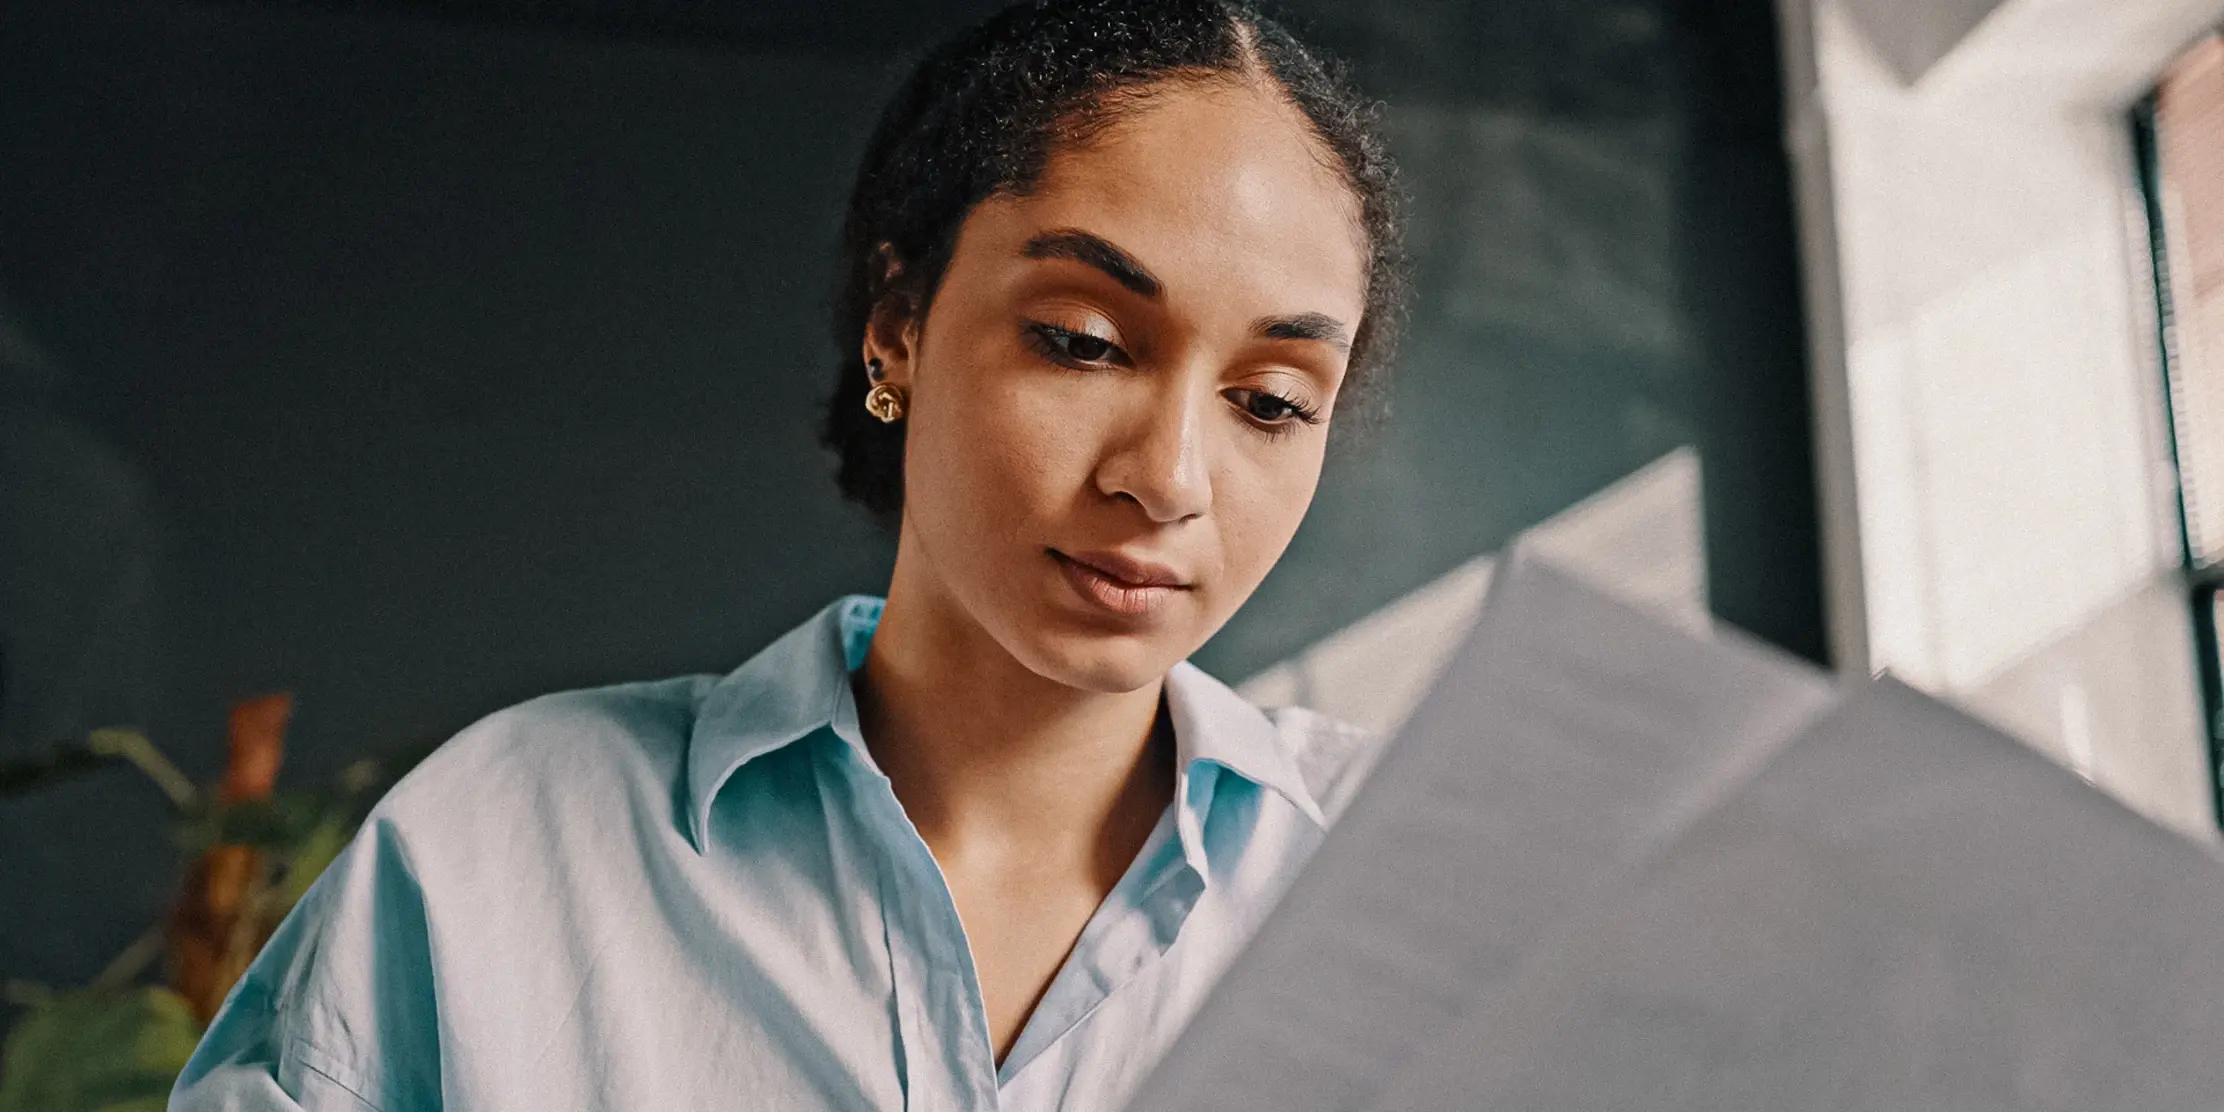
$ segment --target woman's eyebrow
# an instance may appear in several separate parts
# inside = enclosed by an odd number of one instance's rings
[[[1028,240],[1020,251],[1024,257],[1038,259],[1066,259],[1093,266],[1141,297],[1156,299],[1162,292],[1162,284],[1132,255],[1099,235],[1077,228],[1056,228],[1039,233]],[[1252,323],[1252,333],[1265,339],[1327,342],[1346,352],[1351,347],[1347,325],[1335,318],[1316,311],[1288,315],[1261,317]]]
[[[1262,317],[1252,323],[1252,333],[1263,338],[1281,340],[1315,340],[1329,343],[1344,351],[1349,351],[1351,345],[1347,328],[1340,320],[1318,312],[1305,312],[1292,315]]]
[[[1097,268],[1131,291],[1145,298],[1158,298],[1162,289],[1161,283],[1131,255],[1098,235],[1077,228],[1060,228],[1046,231],[1029,239],[1022,249],[1022,256],[1038,259],[1069,259]]]

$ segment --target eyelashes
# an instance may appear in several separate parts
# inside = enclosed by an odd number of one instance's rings
[[[1244,388],[1236,388],[1227,393],[1246,397],[1242,407],[1247,415],[1260,422],[1279,429],[1284,428],[1295,422],[1311,425],[1320,423],[1321,418],[1317,410],[1288,397],[1267,391]]]
[[[1040,356],[1057,365],[1076,370],[1096,370],[1133,365],[1126,353],[1112,342],[1096,335],[1036,321],[1027,321],[1023,329],[1029,346]],[[1295,432],[1299,426],[1318,425],[1323,419],[1317,409],[1295,398],[1260,389],[1239,387],[1223,391],[1256,429],[1275,439]]]
[[[1129,365],[1125,353],[1110,341],[1089,333],[1067,329],[1045,323],[1029,321],[1025,328],[1030,344],[1039,354],[1063,365],[1077,369],[1089,369]],[[1107,361],[1107,356],[1118,356],[1117,361]]]

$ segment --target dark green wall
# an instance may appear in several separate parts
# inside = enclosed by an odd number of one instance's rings
[[[613,6],[550,30],[490,2],[471,18],[368,8],[21,0],[0,10],[0,295],[26,341],[0,339],[0,753],[16,753],[109,721],[141,722],[197,777],[215,772],[227,699],[280,686],[300,694],[288,774],[321,777],[376,743],[436,738],[507,702],[554,688],[729,667],[839,591],[875,589],[890,558],[884,539],[836,500],[810,429],[832,347],[820,323],[827,253],[864,126],[930,9],[864,4],[631,27]],[[1291,556],[1200,661],[1236,679],[1393,598],[1677,445],[1697,445],[1705,465],[1713,600],[1721,615],[1811,656],[1822,647],[1795,261],[1765,0],[1399,2],[1368,7],[1318,5],[1311,21],[1393,105],[1392,128],[1415,194],[1419,300],[1389,419],[1368,443],[1339,452]],[[89,975],[158,912],[172,882],[153,791],[119,772],[0,806],[0,974],[69,982]]]

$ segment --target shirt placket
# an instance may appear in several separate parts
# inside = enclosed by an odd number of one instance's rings
[[[881,911],[897,999],[895,1007],[904,1054],[906,1107],[911,1112],[992,1112],[1000,1107],[997,1074],[982,991],[954,899],[932,853],[904,813],[886,777],[873,769],[858,767],[869,804],[861,818],[871,826],[880,875]]]

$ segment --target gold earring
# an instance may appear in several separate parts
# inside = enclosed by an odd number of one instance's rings
[[[887,383],[880,383],[870,390],[864,400],[865,409],[883,423],[893,423],[904,417],[905,399],[901,390]]]

